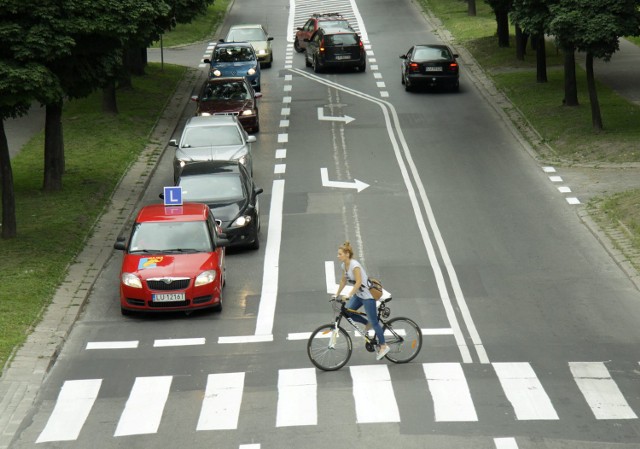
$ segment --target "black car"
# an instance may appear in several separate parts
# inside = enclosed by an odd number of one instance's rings
[[[252,179],[244,165],[234,161],[203,161],[189,163],[182,167],[176,185],[182,187],[183,200],[189,202],[196,202],[208,204],[216,220],[220,222],[223,233],[223,237],[229,241],[228,247],[239,246],[247,246],[253,249],[259,249],[260,220],[258,195],[263,192],[263,188],[256,188]]]
[[[425,44],[412,46],[407,53],[400,55],[401,60],[402,83],[407,91],[409,91],[418,86],[445,86],[457,91],[459,88],[459,67],[456,59],[458,55],[453,53],[449,47],[445,45],[436,45]]]
[[[354,30],[329,28],[328,29],[320,28],[309,39],[305,39],[307,46],[305,52],[305,65],[313,68],[316,73],[320,72],[326,68],[346,68],[357,69],[361,72],[366,71],[366,52],[359,35]]]

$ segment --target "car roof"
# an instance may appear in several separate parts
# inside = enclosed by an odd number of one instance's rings
[[[260,24],[240,24],[238,25],[234,25],[230,27],[230,29],[249,28],[260,28],[264,30],[264,27]]]
[[[189,118],[185,126],[185,127],[195,127],[218,126],[226,126],[235,125],[237,122],[237,118],[232,115],[214,115],[210,116],[196,116]]]
[[[441,44],[415,44],[414,47],[424,47],[442,49],[449,49],[449,47],[445,45]]]
[[[247,42],[243,42],[239,41],[241,42],[219,42],[216,44],[216,48],[220,47],[224,48],[225,47],[247,47],[253,49],[252,45]]]
[[[210,161],[199,161],[186,163],[182,168],[179,177],[212,174],[224,171],[226,172],[239,173],[241,164],[237,161],[208,160]]]
[[[209,209],[207,205],[199,203],[185,203],[181,206],[166,206],[163,204],[154,204],[143,207],[138,214],[136,221],[137,223],[148,222],[183,222],[204,221],[208,219]]]

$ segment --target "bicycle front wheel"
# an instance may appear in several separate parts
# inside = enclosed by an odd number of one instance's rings
[[[418,325],[410,319],[402,317],[398,317],[387,321],[384,327],[385,335],[385,343],[389,346],[390,350],[386,356],[387,359],[395,363],[406,363],[414,359],[420,351],[422,346],[422,333]]]
[[[318,368],[325,371],[333,371],[342,368],[350,359],[352,352],[352,342],[350,337],[346,331],[340,327],[336,328],[334,324],[327,324],[321,326],[311,333],[307,346],[307,350],[308,356],[312,363]]]

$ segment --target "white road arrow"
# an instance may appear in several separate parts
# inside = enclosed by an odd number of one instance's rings
[[[363,182],[356,179],[352,182],[330,181],[328,178],[328,172],[327,168],[321,168],[321,172],[322,184],[324,187],[347,188],[355,189],[360,192],[370,186]]]
[[[334,121],[343,122],[347,124],[355,120],[354,118],[346,115],[341,117],[339,115],[338,117],[334,116],[325,116],[323,107],[319,107],[318,110],[318,118],[319,120],[330,121]]]

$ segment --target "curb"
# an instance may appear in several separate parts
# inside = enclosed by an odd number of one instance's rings
[[[149,143],[139,156],[127,169],[114,190],[109,202],[91,230],[84,248],[69,265],[67,275],[55,293],[41,320],[15,355],[7,364],[0,381],[0,449],[7,448],[37,397],[41,385],[57,358],[75,322],[80,315],[98,276],[113,254],[112,244],[134,215],[160,159],[167,147],[168,141],[174,132],[190,99],[191,90],[204,76],[203,70],[190,68],[176,87],[173,96],[169,98],[149,137]]]

